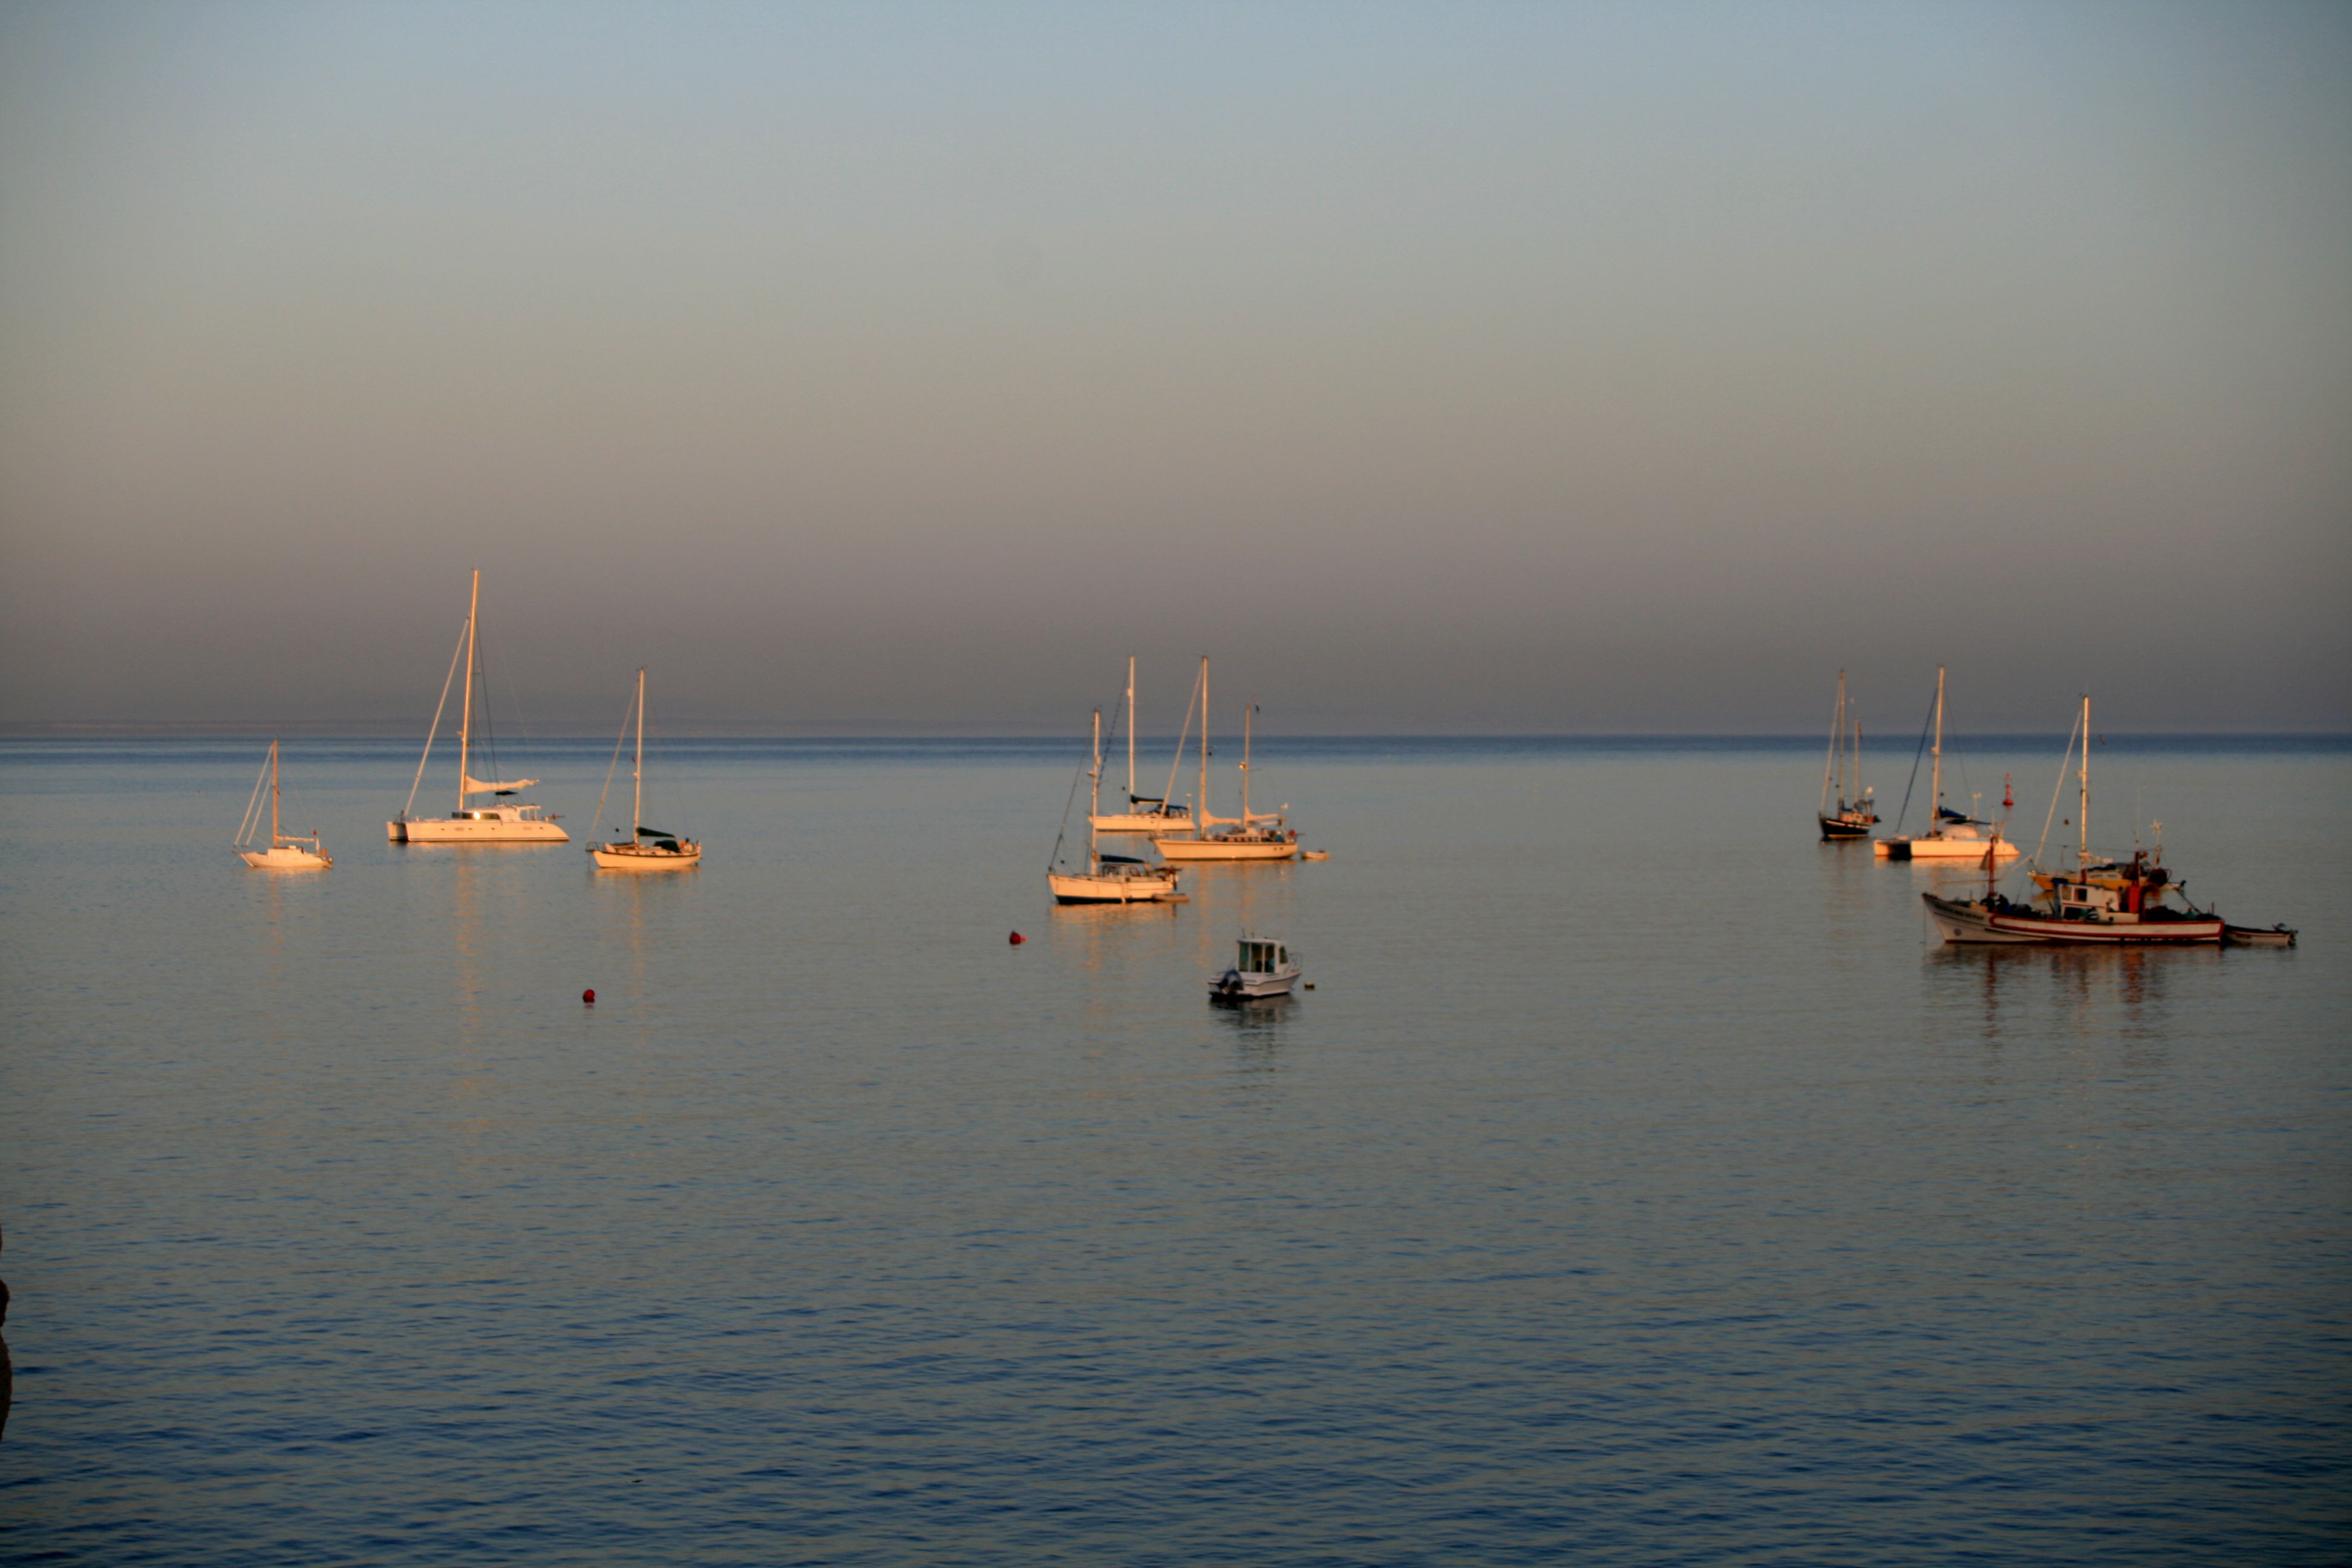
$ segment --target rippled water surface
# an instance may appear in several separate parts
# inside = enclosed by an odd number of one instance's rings
[[[401,745],[289,743],[289,812],[325,829],[336,868],[312,877],[247,872],[226,852],[259,746],[15,743],[0,749],[6,963],[0,1141],[16,1401],[0,1449],[0,1556],[67,1563],[2323,1563],[2352,1557],[2347,1026],[2352,757],[2341,746],[2123,746],[2098,756],[2105,847],[2153,816],[2191,893],[2239,921],[2300,924],[2297,950],[2133,953],[1939,949],[1915,898],[1937,874],[1813,840],[1818,754],[1784,745],[1385,742],[1269,745],[1256,777],[1329,862],[1191,870],[1181,908],[1055,910],[1041,877],[1074,759],[1032,744],[698,744],[663,756],[657,821],[705,838],[709,863],[676,878],[598,877],[578,848],[399,848],[383,841],[415,763]],[[1245,924],[1303,949],[1314,992],[1244,1013],[1208,1006],[1203,982]],[[2013,770],[2030,846],[2056,767],[2056,744],[1976,749],[1972,794]],[[542,747],[541,799],[578,824],[593,805],[607,748]]]

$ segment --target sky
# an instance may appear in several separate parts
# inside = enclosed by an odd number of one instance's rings
[[[1908,730],[1943,663],[1962,727],[2063,731],[2083,689],[2119,731],[2352,731],[2352,5],[2300,4],[365,5],[78,3],[0,8],[0,728],[230,726],[422,731],[479,567],[493,689],[509,722],[548,734],[607,729],[641,663],[671,733],[1076,733],[1139,657],[1145,731],[1173,731],[1199,656],[1213,658],[1220,732],[1255,699],[1267,732],[1806,732],[1824,728],[1841,667],[1867,718]]]

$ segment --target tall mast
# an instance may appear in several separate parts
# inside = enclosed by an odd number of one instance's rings
[[[1129,812],[1134,809],[1134,795],[1137,723],[1134,697],[1136,658],[1130,655],[1126,694],[1127,751],[1127,791]]]
[[[1090,772],[1090,828],[1092,816],[1099,814],[1099,784],[1102,768],[1100,748],[1101,712],[1098,707],[1093,710],[1092,720],[1093,739],[1092,743],[1092,766]]]
[[[642,826],[642,763],[646,671],[642,667],[637,673],[635,759],[633,764],[633,825],[632,844],[635,841],[637,832]]]
[[[1206,837],[1210,815],[1207,791],[1208,776],[1209,731],[1209,658],[1202,655],[1201,672],[1201,714],[1202,724],[1200,750],[1196,837]]]
[[[276,847],[279,837],[279,783],[278,742],[274,737],[270,752],[271,773],[272,830],[272,847]]]
[[[2080,787],[2078,816],[2079,830],[2078,862],[2087,867],[2092,858],[2088,848],[2088,816],[2089,800],[2088,777],[2088,750],[2091,736],[2090,719],[2090,700],[2086,692],[2082,700],[2082,748],[2078,777]]]
[[[469,763],[470,712],[474,684],[476,636],[478,604],[479,570],[475,568],[472,574],[472,584],[466,642],[466,683],[461,718],[460,759],[460,776],[457,808],[461,814],[466,808]]]
[[[1943,732],[1945,689],[1945,668],[1939,665],[1936,706],[1934,759],[1931,782],[1933,820],[1930,837],[1941,837],[1943,828],[1941,779],[1941,757]]]
[[[1244,756],[1241,764],[1242,825],[1244,834],[1250,830],[1249,783],[1251,747],[1252,720],[1256,705],[1253,703],[1244,707]]]
[[[1832,773],[1836,774],[1842,789],[1843,778],[1841,752],[1845,705],[1845,672],[1842,669],[1839,676],[1838,696],[1834,710],[1829,755],[1825,763],[1821,809],[1824,814],[1828,810]]]

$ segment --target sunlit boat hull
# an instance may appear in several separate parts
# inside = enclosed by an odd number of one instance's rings
[[[1989,909],[1982,902],[1948,900],[1925,892],[1921,898],[1947,942],[2008,944],[2058,944],[2096,946],[2172,946],[2217,944],[2222,941],[2227,924],[2220,918],[2188,915],[2167,918],[2169,911],[2136,916],[2121,912],[2093,919],[2062,919],[2025,905],[2003,910]]]
[[[247,866],[268,870],[310,870],[331,868],[332,863],[331,857],[291,847],[279,847],[268,850],[238,851],[239,857]]]
[[[491,819],[452,817],[390,821],[387,825],[390,842],[402,843],[569,842],[568,834],[552,821],[531,819]]]
[[[602,846],[592,851],[595,865],[603,869],[635,872],[653,872],[688,869],[698,868],[702,854],[699,845],[686,841],[674,849],[654,846],[622,844]]]
[[[1996,840],[1975,837],[1925,836],[1875,840],[1874,846],[1876,858],[1893,859],[1948,859],[1982,862],[1990,850],[1997,860],[2011,858],[2021,853],[2015,845],[2005,839]]]
[[[1097,832],[1148,834],[1191,832],[1193,826],[1189,812],[1180,809],[1164,814],[1127,813],[1089,816],[1088,823]]]
[[[1057,902],[1065,904],[1159,902],[1177,896],[1179,879],[1173,874],[1157,873],[1135,876],[1048,873],[1049,888]]]
[[[1295,859],[1300,851],[1294,837],[1224,837],[1213,836],[1208,838],[1188,837],[1155,837],[1154,846],[1168,861],[1272,861]]]

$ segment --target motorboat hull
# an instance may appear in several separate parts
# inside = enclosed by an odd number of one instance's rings
[[[399,820],[387,823],[389,841],[400,844],[518,842],[555,843],[569,842],[569,835],[553,822],[530,819],[504,820],[454,817]]]
[[[623,845],[601,847],[592,851],[595,865],[602,869],[638,872],[681,870],[698,868],[702,854],[699,845],[688,843],[673,850],[649,846]]]
[[[1948,943],[2055,944],[2095,946],[2172,946],[2217,944],[2223,940],[2227,923],[2217,917],[2112,914],[2092,919],[2063,919],[2027,905],[1994,910],[1979,902],[1942,899],[1932,893],[1921,893],[1928,912]]]
[[[1273,861],[1296,859],[1300,850],[1294,837],[1250,838],[1212,837],[1206,839],[1195,837],[1156,837],[1154,846],[1168,861]]]
[[[1085,904],[1156,902],[1177,897],[1179,879],[1173,874],[1155,874],[1133,876],[1049,873],[1049,889],[1058,904]]]
[[[2005,839],[1926,836],[1916,837],[1874,840],[1876,858],[1891,859],[1953,859],[1982,863],[1990,851],[1996,859],[2012,858],[2021,853],[2014,844]]]
[[[1271,973],[1244,973],[1232,970],[1211,979],[1209,988],[1213,999],[1223,1000],[1257,999],[1290,994],[1302,971],[1295,966],[1285,972]]]

